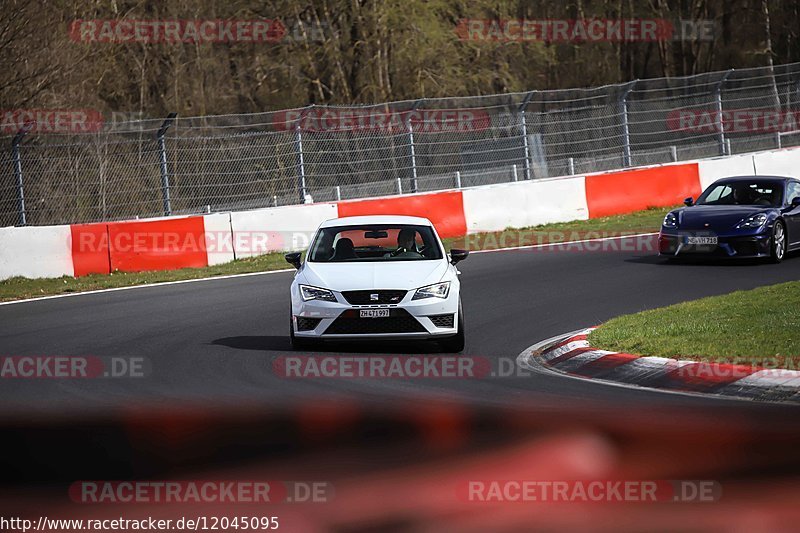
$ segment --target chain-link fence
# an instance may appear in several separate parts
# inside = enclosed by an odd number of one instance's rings
[[[148,120],[108,125],[91,133],[43,133],[30,123],[15,135],[1,139],[0,225],[72,223],[251,208],[445,189],[576,174],[800,145],[800,63],[766,68],[709,73],[689,77],[643,80],[596,88],[398,102],[362,107],[317,106],[269,113]]]

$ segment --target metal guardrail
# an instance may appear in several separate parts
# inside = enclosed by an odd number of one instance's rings
[[[44,133],[31,124],[8,138],[0,155],[0,225],[73,223],[252,208],[435,190],[584,173],[800,145],[800,63],[774,67],[716,72],[686,77],[642,80],[602,87],[471,97],[428,99],[363,106],[317,106],[264,113],[158,119],[112,124],[91,133]]]

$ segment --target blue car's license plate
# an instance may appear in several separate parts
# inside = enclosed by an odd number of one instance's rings
[[[712,237],[704,236],[706,237],[692,236],[686,236],[685,239],[685,244],[692,245],[718,245],[718,237]]]

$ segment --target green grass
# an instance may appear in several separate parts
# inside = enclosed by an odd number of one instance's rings
[[[115,272],[109,275],[90,275],[77,278],[69,277],[32,279],[17,277],[0,281],[0,301],[6,301],[44,296],[155,283],[276,270],[290,268],[283,258],[283,253],[273,253],[261,256],[210,267],[135,273]],[[561,242],[606,236],[656,231],[659,227],[667,208],[654,208],[625,215],[562,223],[548,224],[522,229],[508,229],[501,232],[478,234],[465,237],[444,239],[445,248],[465,248],[470,250],[487,249],[543,243]]]
[[[483,249],[493,249],[511,246],[522,246],[596,238],[658,231],[665,215],[671,208],[653,208],[628,214],[584,220],[547,224],[518,229],[510,228],[501,232],[483,233],[445,240],[448,247],[465,248],[470,250]]]
[[[612,319],[591,333],[589,340],[597,348],[643,355],[695,360],[713,360],[749,364],[795,368],[800,361],[800,281],[775,285],[687,302]]]
[[[0,301],[5,301],[95,290],[192,279],[276,270],[292,267],[285,262],[283,253],[272,253],[256,257],[239,260],[220,265],[201,268],[188,268],[175,270],[143,272],[138,273],[116,272],[109,274],[95,274],[74,278],[70,276],[31,279],[20,277],[11,278],[0,282]]]

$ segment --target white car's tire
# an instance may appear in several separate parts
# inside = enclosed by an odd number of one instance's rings
[[[459,300],[457,333],[454,335],[438,342],[444,352],[449,353],[458,353],[462,352],[465,346],[465,339],[464,320],[461,302]]]
[[[290,313],[290,341],[292,350],[297,351],[306,351],[310,350],[315,347],[315,342],[311,339],[299,338],[295,336],[294,329],[294,323],[292,315]]]

